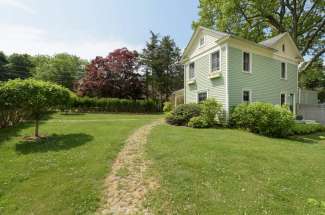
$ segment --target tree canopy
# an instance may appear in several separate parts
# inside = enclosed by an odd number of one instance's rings
[[[39,121],[44,114],[49,110],[54,110],[55,108],[59,108],[69,104],[71,97],[71,92],[67,89],[61,86],[51,83],[52,82],[39,81],[31,79],[22,80],[18,79],[14,79],[6,82],[0,85],[0,107],[11,111],[14,110],[27,113],[35,120],[35,137],[39,137]]]
[[[78,94],[82,96],[101,97],[121,98],[136,99],[142,97],[142,89],[143,89],[141,76],[138,72],[139,63],[138,58],[138,53],[135,51],[130,51],[126,48],[121,48],[123,49],[118,49],[112,52],[106,57],[96,57],[86,68],[86,72],[84,77],[79,81],[78,90]]]
[[[305,70],[325,53],[325,1],[319,0],[232,0],[200,0],[199,9],[199,19],[193,22],[193,28],[200,25],[222,31],[235,34],[254,41],[259,42],[265,39],[283,32],[289,32],[297,46],[303,56],[308,56],[308,61],[301,67],[301,71]]]
[[[70,89],[73,89],[75,83],[84,75],[85,67],[88,62],[76,56],[64,53],[60,53],[53,56],[54,57],[44,55],[40,55],[33,57],[33,62],[35,66],[33,70],[33,77],[40,80],[50,81],[56,83],[57,83]]]
[[[31,56],[27,54],[17,54],[15,53],[7,57],[3,52],[0,52],[0,81],[6,81],[10,79],[17,79],[15,78],[25,79],[31,76],[31,72],[34,66],[32,62],[32,56]]]
[[[151,36],[145,47],[141,56],[141,61],[145,71],[146,81],[146,91],[147,97],[154,99],[158,99],[162,101],[167,100],[171,93],[176,90],[183,88],[183,68],[179,62],[181,55],[181,51],[176,45],[175,41],[169,36],[164,36],[160,39],[159,35],[151,32]]]

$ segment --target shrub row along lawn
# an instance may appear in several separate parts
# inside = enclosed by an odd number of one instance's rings
[[[157,115],[97,114],[64,115],[56,114],[49,120],[41,123],[41,135],[48,134],[48,140],[39,143],[23,141],[23,137],[33,134],[33,124],[22,124],[14,128],[0,129],[0,214],[88,214],[95,211],[100,200],[105,177],[108,173],[113,161],[120,150],[129,134],[135,129],[160,116]]]
[[[265,137],[243,131],[232,129],[196,129],[163,125],[154,129],[147,145],[147,155],[153,162],[152,175],[160,177],[160,188],[149,196],[147,203],[156,214],[247,214],[321,214],[325,212],[325,133],[289,139],[278,139]]]

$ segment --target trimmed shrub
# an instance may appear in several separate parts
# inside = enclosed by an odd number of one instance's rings
[[[165,113],[171,112],[172,110],[172,103],[170,102],[164,102],[163,111]]]
[[[295,135],[303,135],[310,134],[318,132],[324,132],[325,130],[325,126],[324,126],[320,124],[300,124],[296,123],[293,127],[292,130],[292,134]]]
[[[108,98],[99,98],[79,97],[75,97],[75,98],[71,107],[72,111],[83,112],[119,112],[142,113],[153,113],[160,112],[160,103],[152,100],[130,100],[126,99]]]
[[[208,99],[201,103],[202,112],[201,110],[201,115],[200,115],[208,125],[208,127],[211,127],[217,124],[223,124],[224,122],[224,115],[222,107],[222,104],[218,103],[215,99]]]
[[[207,119],[201,116],[196,116],[198,117],[192,117],[189,122],[188,125],[189,127],[196,128],[207,128],[211,126],[211,124],[206,120]]]
[[[199,116],[201,112],[201,108],[200,105],[196,104],[183,104],[178,106],[177,106],[173,112],[168,116],[167,116],[166,120],[169,124],[178,125],[187,125],[191,118],[196,117],[194,116]]]
[[[245,104],[241,104],[237,106],[234,110],[231,115],[231,124],[239,128],[243,128],[255,133],[261,134],[266,136],[279,137],[285,137],[289,135],[294,124],[294,118],[292,113],[286,108],[278,105],[274,105],[266,103],[256,102],[257,103]]]
[[[49,111],[59,108],[63,109],[66,105],[70,103],[72,93],[67,89],[59,85],[44,81],[39,81],[31,79],[23,80],[17,79],[15,80],[11,80],[5,83],[0,86],[0,105],[3,111],[11,111],[22,112],[22,115],[26,116],[27,115],[35,120],[35,137],[39,137],[38,129],[39,125],[39,121],[42,117],[45,114]]]

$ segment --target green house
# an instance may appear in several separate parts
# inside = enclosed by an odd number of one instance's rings
[[[184,66],[184,103],[196,103],[209,98],[214,98],[222,104],[227,114],[232,107],[244,102],[248,103],[257,101],[275,104],[287,104],[295,114],[298,101],[298,65],[303,59],[291,37],[288,33],[284,33],[267,40],[257,43],[229,34],[212,30],[202,27],[198,27],[194,33],[184,52],[182,59]]]

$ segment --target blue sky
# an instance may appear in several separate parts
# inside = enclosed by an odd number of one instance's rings
[[[21,53],[40,54],[52,54],[62,52],[66,52],[90,59],[98,55],[102,56],[115,49],[125,46],[131,49],[141,50],[149,36],[149,31],[159,32],[162,35],[170,35],[176,42],[180,48],[184,48],[190,38],[192,33],[191,24],[193,20],[197,19],[198,8],[198,0],[54,0],[0,0],[0,49],[8,54],[15,52]]]

